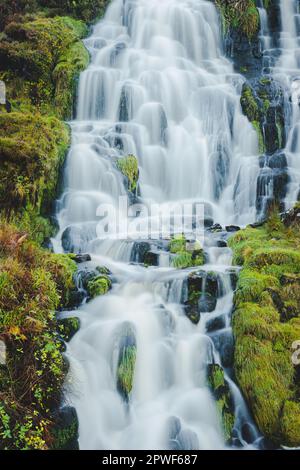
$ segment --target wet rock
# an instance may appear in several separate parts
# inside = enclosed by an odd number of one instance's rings
[[[169,437],[168,450],[195,450],[199,449],[199,444],[198,437],[196,433],[188,429],[183,429],[180,419],[176,417],[170,417],[167,423],[167,428]]]
[[[144,260],[144,264],[147,266],[159,266],[159,252],[149,251],[145,254]]]
[[[238,280],[238,271],[234,269],[229,269],[225,272],[228,273],[230,277],[231,285],[233,291],[237,290],[236,289],[237,284]]]
[[[214,344],[220,355],[222,365],[226,368],[233,366],[234,354],[234,342],[232,333],[230,328],[228,331],[224,330],[219,332],[211,333],[210,336]]]
[[[197,324],[200,319],[201,312],[211,312],[215,309],[219,292],[219,286],[218,277],[214,272],[198,271],[190,274],[185,282],[184,291],[184,298],[185,312],[188,317],[193,323]]]
[[[87,282],[87,291],[89,296],[89,300],[99,296],[104,295],[111,289],[112,285],[111,281],[109,277],[105,275],[97,275]]]
[[[217,243],[217,247],[222,248],[227,248],[228,246],[227,242],[225,240],[219,239],[221,240],[217,240],[216,245]]]
[[[66,342],[69,342],[75,334],[79,331],[80,327],[80,320],[76,317],[69,317],[71,318],[67,318],[59,319],[58,322],[59,330],[63,338]]]
[[[225,227],[226,231],[231,233],[234,232],[240,231],[242,229],[238,226],[232,225],[228,226]]]
[[[111,271],[106,267],[104,266],[97,266],[96,269],[97,272],[104,275],[108,276],[112,275]]]
[[[207,321],[206,326],[207,331],[208,333],[219,330],[223,329],[226,325],[226,319],[225,315],[221,315]]]
[[[241,99],[241,103],[243,111],[258,132],[261,153],[265,153],[268,155],[272,155],[280,149],[284,148],[286,144],[285,113],[286,104],[285,95],[281,84],[268,76],[262,76],[261,78],[252,80],[244,84]]]
[[[225,441],[229,442],[231,438],[234,425],[235,421],[234,408],[234,403],[230,388],[227,381],[226,381],[223,368],[217,364],[209,364],[207,368],[207,374],[208,384],[211,391],[216,401],[218,412],[223,425],[223,429]]]
[[[125,326],[124,330],[122,333],[118,348],[119,350],[118,358],[117,375],[117,388],[119,392],[127,402],[128,401],[133,385],[134,373],[135,369],[137,348],[136,342],[135,331],[133,327],[129,324]]]
[[[58,411],[55,417],[55,427],[53,433],[54,439],[53,446],[52,446],[54,450],[79,450],[79,445],[78,441],[79,433],[78,435],[79,426],[77,414],[75,408],[69,406],[65,406]]]
[[[72,257],[72,258],[76,263],[80,264],[82,263],[91,261],[91,256],[88,254],[77,254]]]
[[[225,54],[233,61],[235,72],[242,73],[248,78],[255,77],[261,73],[263,62],[263,57],[258,37],[254,37],[250,40],[246,35],[242,34],[237,30],[232,28],[227,33],[224,40],[225,44]]]
[[[62,246],[65,252],[70,253],[76,253],[78,254],[87,249],[88,242],[96,237],[96,230],[94,225],[89,225],[91,226],[86,225],[85,227],[74,226],[70,226],[65,229],[62,235]]]
[[[208,230],[212,232],[218,232],[223,230],[221,225],[217,223],[215,225],[214,223],[211,227],[210,226]]]
[[[298,223],[300,222],[300,204],[298,203],[295,207],[285,212],[280,215],[282,221],[287,228],[293,224]]]
[[[150,242],[142,241],[138,241],[134,243],[133,248],[131,254],[131,262],[142,263],[144,263],[146,254],[151,250],[151,246]]]

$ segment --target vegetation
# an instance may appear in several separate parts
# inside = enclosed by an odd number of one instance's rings
[[[299,223],[296,218],[290,225],[283,224],[275,211],[270,216],[268,222],[259,228],[247,228],[234,235],[229,242],[234,252],[234,262],[243,266],[238,282],[235,298],[235,308],[233,327],[236,342],[235,357],[235,370],[239,384],[250,406],[260,430],[276,445],[300,446],[300,407],[299,403],[300,389],[299,370],[293,364],[291,359],[293,342],[300,338],[300,259],[299,250],[300,246]]]
[[[259,31],[260,24],[259,13],[256,7],[256,4],[254,0],[215,0],[218,7],[220,11],[222,18],[223,28],[226,34],[226,32],[231,29],[235,29],[246,36],[251,39],[257,35]]]
[[[182,269],[190,267],[202,266],[205,262],[205,258],[203,250],[198,243],[193,244],[192,248],[189,248],[186,240],[183,235],[177,235],[170,241],[169,245],[169,249],[170,253],[176,255],[173,257],[172,264],[176,269]]]
[[[217,364],[209,364],[208,367],[208,384],[211,391],[216,401],[217,408],[218,412],[221,422],[224,434],[225,441],[228,442],[230,441],[235,421],[234,410],[234,406],[233,399],[231,395],[230,388],[227,381],[226,381],[223,368]]]
[[[45,251],[36,244],[28,240],[26,234],[9,225],[3,225],[0,230],[0,340],[6,344],[6,365],[1,367],[0,378],[0,449],[45,449],[52,446],[51,430],[55,423],[54,412],[60,401],[61,388],[67,368],[62,355],[62,344],[56,331],[55,310],[63,305],[67,306],[74,284],[72,279],[77,265],[66,255],[55,255]]]
[[[125,177],[127,181],[128,185],[128,189],[131,193],[135,193],[137,188],[138,181],[139,175],[138,161],[136,157],[133,155],[129,155],[127,156],[122,158],[117,161],[117,166],[118,168]]]
[[[0,365],[0,449],[32,449],[67,448],[77,439],[78,425],[76,413],[63,420],[58,410],[61,400],[61,391],[67,369],[67,365],[63,357],[64,345],[62,339],[68,341],[79,328],[79,318],[69,318],[57,322],[55,312],[62,307],[67,308],[71,304],[75,287],[73,279],[76,265],[69,255],[55,255],[40,247],[56,230],[51,218],[52,206],[58,190],[59,176],[70,140],[68,127],[62,120],[72,118],[73,100],[79,74],[88,64],[89,56],[81,40],[89,31],[84,21],[98,18],[107,2],[103,0],[56,0],[2,0],[0,6],[0,79],[6,83],[7,107],[0,106],[0,327],[0,340],[6,345],[6,365]]]
[[[100,276],[93,277],[87,284],[87,290],[90,298],[94,298],[98,296],[106,294],[110,289],[111,287],[111,282],[110,278],[106,275],[98,275]]]
[[[118,367],[117,372],[117,385],[120,392],[126,399],[128,399],[133,386],[134,373],[136,360],[136,345],[129,345],[124,347],[120,355]]]

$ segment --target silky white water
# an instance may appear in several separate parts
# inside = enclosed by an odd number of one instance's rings
[[[230,275],[231,253],[227,248],[219,248],[215,238],[206,241],[208,263],[201,269],[218,273],[219,291],[217,305],[213,312],[203,311],[198,325],[194,325],[186,316],[182,304],[186,279],[191,270],[176,270],[170,267],[169,253],[161,253],[159,267],[146,268],[132,263],[133,240],[98,240],[96,231],[98,206],[105,203],[117,206],[119,197],[127,194],[122,176],[116,166],[116,158],[132,154],[137,156],[140,170],[139,189],[141,201],[172,204],[176,201],[204,202],[207,216],[222,224],[236,223],[244,224],[255,219],[256,180],[258,172],[258,144],[256,132],[241,111],[240,96],[243,78],[233,72],[232,64],[222,55],[219,18],[212,2],[199,0],[113,0],[103,20],[94,27],[92,35],[84,42],[91,55],[91,65],[80,76],[77,119],[72,123],[72,144],[65,171],[65,190],[60,203],[58,216],[60,227],[55,249],[61,249],[61,238],[67,231],[71,251],[92,253],[92,261],[88,267],[106,266],[112,271],[115,283],[111,292],[81,306],[77,313],[82,327],[69,344],[67,352],[70,363],[70,371],[66,387],[66,400],[77,408],[80,427],[80,449],[219,449],[225,446],[221,424],[214,400],[207,386],[206,373],[207,364],[223,360],[219,348],[232,340],[230,321],[233,294]],[[116,380],[120,342],[129,337],[136,341],[137,355],[132,392],[128,402],[118,391]],[[259,439],[240,393],[232,380],[228,371],[236,413],[235,434],[241,446],[251,445]],[[223,325],[212,334],[208,334],[208,321],[223,317]],[[248,429],[246,440],[242,430],[246,425]]]
[[[288,124],[288,137],[285,151],[288,163],[289,173],[290,179],[286,199],[286,207],[289,208],[298,200],[299,196],[300,187],[299,183],[300,179],[300,141],[299,136],[300,129],[299,125],[300,119],[300,74],[299,70],[300,66],[300,18],[299,3],[295,0],[281,0],[280,5],[281,20],[280,49],[281,53],[273,71],[274,76],[282,83],[288,95],[291,96],[290,122]]]

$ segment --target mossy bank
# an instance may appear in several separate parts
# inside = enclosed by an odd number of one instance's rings
[[[56,231],[53,203],[58,194],[60,175],[70,141],[70,131],[64,120],[72,118],[73,106],[79,74],[88,65],[89,55],[81,40],[88,34],[89,27],[87,23],[102,16],[107,0],[54,1],[22,0],[18,2],[2,1],[0,7],[0,78],[6,85],[6,105],[0,105],[0,337],[2,352],[0,370],[0,449],[40,449],[75,448],[79,424],[72,408],[59,410],[63,385],[68,366],[63,357],[64,346],[63,339],[69,340],[79,327],[79,320],[57,322],[56,311],[73,305],[73,298],[75,291],[74,276],[77,266],[70,255],[55,255],[41,247]]]
[[[300,445],[300,380],[299,367],[292,362],[293,343],[300,339],[300,256],[299,252],[300,242],[299,222],[297,217],[290,223],[284,224],[275,211],[269,218],[268,222],[257,228],[249,227],[239,232],[230,239],[229,243],[234,253],[234,264],[242,266],[235,295],[235,310],[233,320],[233,329],[236,343],[235,348],[235,372],[239,385],[247,400],[260,431],[276,446],[283,445],[294,447]]]

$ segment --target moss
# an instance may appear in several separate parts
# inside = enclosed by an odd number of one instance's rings
[[[57,193],[57,184],[59,172],[62,165],[69,141],[69,133],[67,127],[54,117],[43,117],[39,115],[16,113],[0,114],[0,128],[1,132],[0,143],[0,209],[6,216],[14,218],[22,224],[24,229],[32,227],[32,232],[39,230],[44,231],[48,234],[52,229],[40,218],[40,214],[47,212]]]
[[[248,118],[250,122],[251,122],[257,133],[259,142],[259,149],[260,153],[264,153],[265,149],[263,134],[260,122],[261,120],[261,111],[258,103],[256,99],[250,86],[245,83],[242,90],[241,100],[241,104],[243,112]],[[265,99],[264,102],[264,109],[268,105],[267,110],[270,105],[269,101]],[[263,110],[266,112],[266,109]]]
[[[277,445],[281,444],[291,446],[300,445],[299,433],[296,432],[296,426],[299,422],[300,416],[297,405],[300,389],[299,378],[291,359],[293,341],[300,339],[300,258],[299,254],[300,242],[299,230],[296,222],[287,227],[283,225],[274,211],[266,223],[257,229],[247,228],[237,233],[228,241],[234,252],[234,261],[243,265],[235,294],[235,310],[233,320],[233,329],[236,343],[235,354],[235,371],[240,386],[249,404],[261,432]]]
[[[87,30],[83,22],[66,17],[47,18],[39,16],[32,18],[23,17],[19,22],[12,22],[6,26],[4,38],[0,42],[1,77],[7,85],[7,96],[14,110],[25,110],[34,112],[37,108],[42,112],[52,113],[63,119],[71,117],[76,80],[79,73],[88,65],[88,54],[80,40],[87,34]]]
[[[90,297],[90,298],[94,298],[98,296],[106,294],[110,289],[111,287],[111,281],[108,276],[104,275],[100,275],[95,277],[91,280],[88,282],[87,287],[88,293]]]
[[[135,193],[137,186],[139,175],[138,161],[136,157],[133,155],[129,155],[127,156],[122,158],[117,161],[117,166],[118,168],[126,178],[128,182],[128,190],[133,193]]]
[[[133,386],[134,373],[135,369],[136,359],[136,346],[127,346],[123,348],[123,349],[120,355],[117,371],[117,386],[121,394],[127,399],[128,399]]]
[[[225,34],[229,29],[234,29],[246,36],[251,40],[258,35],[259,31],[260,24],[259,13],[254,0],[237,0],[239,1],[231,0],[215,0],[221,14],[223,27]]]
[[[14,227],[6,224],[0,227],[0,339],[6,343],[7,357],[8,381],[0,393],[0,400],[4,405],[5,413],[9,418],[9,433],[5,429],[5,425],[0,422],[1,448],[36,449],[47,448],[50,444],[50,431],[52,424],[52,410],[59,403],[61,390],[67,368],[62,355],[62,346],[56,332],[55,310],[63,306],[69,295],[69,291],[75,287],[73,276],[77,265],[66,255],[53,255],[28,239],[27,234],[20,232]]]
[[[172,239],[169,244],[169,250],[172,254],[176,254],[185,250],[186,246],[186,240],[184,236],[182,235],[178,235],[173,238]]]
[[[224,371],[220,365],[216,364],[212,364],[208,366],[208,384],[211,391],[216,401],[217,408],[219,416],[221,421],[224,434],[225,441],[228,442],[230,441],[235,421],[234,410],[234,406],[233,401],[228,383],[225,378]]]
[[[283,409],[282,418],[282,426],[283,430],[286,435],[288,440],[289,446],[294,447],[298,447],[300,440],[300,404],[293,401],[286,401]]]
[[[204,253],[201,247],[197,242],[190,248],[188,247],[186,239],[183,235],[177,235],[172,238],[169,244],[168,248],[171,254],[175,254],[172,260],[172,264],[175,268],[180,269],[191,267],[202,266],[205,262],[205,258]]]

